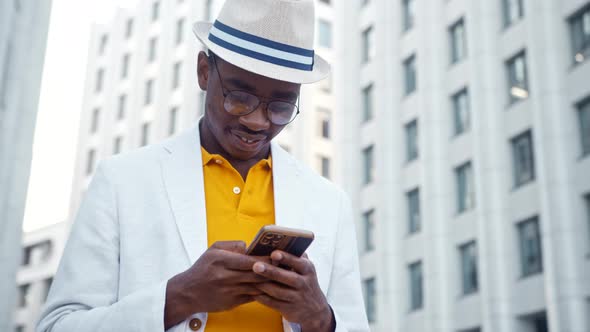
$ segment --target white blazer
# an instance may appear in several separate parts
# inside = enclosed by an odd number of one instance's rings
[[[207,230],[202,167],[198,126],[195,128],[161,143],[107,159],[97,169],[79,210],[37,328],[39,332],[133,331],[142,332],[164,332],[164,307],[167,280],[190,267],[207,248]],[[276,225],[312,230],[316,237],[307,252],[316,268],[319,284],[335,313],[338,332],[369,331],[361,291],[355,233],[349,201],[342,191],[297,161],[273,142],[272,146]],[[188,322],[197,317],[204,323],[199,331],[204,331],[208,313],[195,313],[168,331],[189,331]],[[300,326],[283,320],[284,331],[298,331]]]

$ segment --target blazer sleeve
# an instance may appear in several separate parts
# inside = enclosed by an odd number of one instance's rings
[[[167,279],[120,298],[118,294],[119,270],[119,229],[118,224],[116,191],[112,182],[113,178],[108,176],[108,167],[102,162],[96,172],[92,182],[81,205],[70,235],[37,327],[36,332],[46,332],[77,331],[81,332],[102,331],[164,331],[164,308]]]
[[[336,242],[333,261],[333,269],[328,290],[328,301],[333,310],[336,321],[336,332],[368,332],[369,328],[366,315],[362,294],[359,269],[358,254],[355,227],[353,222],[351,205],[347,195],[342,192],[340,202],[339,217],[336,235]]]

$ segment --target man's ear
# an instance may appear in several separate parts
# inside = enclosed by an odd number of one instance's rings
[[[210,69],[209,66],[209,60],[207,55],[204,51],[200,51],[198,55],[197,70],[198,83],[201,90],[205,91],[207,90],[208,78]]]

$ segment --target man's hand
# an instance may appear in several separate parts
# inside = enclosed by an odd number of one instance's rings
[[[214,312],[228,310],[242,304],[254,301],[253,297],[263,293],[255,285],[269,280],[266,278],[251,271],[254,263],[265,259],[245,255],[246,249],[245,243],[240,241],[215,242],[189,269],[175,276],[168,281],[166,293],[165,316],[165,328],[167,329],[179,323],[192,313],[199,312]]]
[[[312,331],[335,331],[335,321],[330,307],[319,286],[314,265],[305,255],[301,258],[292,255],[282,251],[276,250],[271,255],[272,264],[264,262],[256,262],[252,270],[261,276],[268,278],[271,282],[260,283],[255,286],[265,294],[253,295],[255,300],[280,312],[288,321],[300,324],[303,332]],[[293,269],[288,270],[275,266],[277,262]]]

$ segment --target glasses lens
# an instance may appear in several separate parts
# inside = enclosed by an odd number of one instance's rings
[[[225,97],[224,107],[226,111],[234,115],[244,115],[254,111],[259,104],[259,99],[255,96],[251,94],[245,92],[239,91],[232,91]]]
[[[268,103],[268,109],[271,119],[270,117],[270,121],[278,125],[282,125],[290,123],[294,118],[297,114],[297,106],[293,104],[285,102],[277,101]]]

